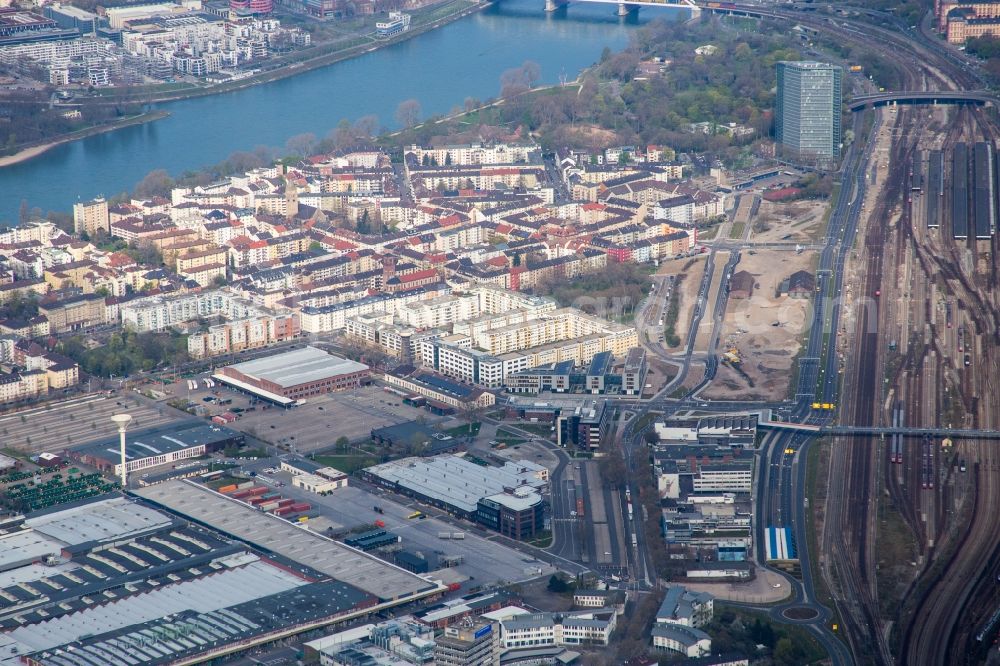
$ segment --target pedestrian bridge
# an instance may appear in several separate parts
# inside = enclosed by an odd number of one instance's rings
[[[900,91],[898,92],[886,92],[856,97],[849,103],[848,108],[852,111],[859,111],[869,107],[922,104],[969,104],[980,105],[997,102],[996,94],[986,91]]]
[[[821,436],[825,435],[832,436],[873,436],[900,435],[910,437],[948,438],[953,439],[1000,439],[1000,430],[943,428],[856,426],[829,426],[825,425],[775,421],[769,419],[761,419],[758,423],[759,427],[766,429],[784,431]]]

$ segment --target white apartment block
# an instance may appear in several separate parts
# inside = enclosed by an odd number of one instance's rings
[[[540,147],[536,145],[518,145],[501,143],[488,146],[484,144],[452,145],[425,148],[417,145],[412,145],[405,150],[404,154],[413,154],[419,163],[422,163],[425,155],[439,165],[494,165],[529,162],[540,155]]]
[[[480,299],[474,294],[466,295],[447,295],[403,305],[397,311],[401,322],[406,325],[417,329],[447,327],[466,320],[476,317],[480,314]]]
[[[627,351],[638,344],[635,326],[628,326],[608,321],[573,308],[562,308],[544,314],[538,318],[524,322],[487,330],[475,336],[475,346],[489,353],[499,355],[568,340],[582,339],[591,336],[598,336],[608,341],[608,345],[615,356],[624,356]]]
[[[391,309],[394,313],[405,304],[436,297],[445,294],[445,288],[425,289],[427,288],[395,293],[384,293],[353,300],[331,304],[319,307],[309,306],[302,307],[300,311],[302,332],[307,333],[317,333],[341,331],[346,328],[348,319]]]
[[[121,324],[130,326],[138,332],[158,331],[199,318],[219,315],[231,319],[244,319],[265,314],[256,306],[223,290],[215,290],[197,293],[189,293],[176,296],[159,295],[142,298],[123,304],[120,308]]]

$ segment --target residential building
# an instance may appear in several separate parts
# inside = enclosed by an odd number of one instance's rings
[[[247,349],[259,348],[298,337],[301,332],[298,313],[288,313],[275,315],[265,314],[250,318],[231,321],[209,327],[207,331],[193,333],[188,336],[188,353],[193,358],[205,358],[218,355],[241,352]]]
[[[99,231],[110,235],[110,223],[108,203],[102,196],[91,201],[75,203],[73,207],[74,231],[77,235],[86,235],[92,237]]]
[[[831,160],[839,156],[842,139],[841,133],[842,81],[843,70],[839,66],[812,61],[785,61],[777,63],[777,93],[775,115],[775,138],[785,152],[795,159]]]
[[[107,324],[104,297],[96,294],[80,294],[50,301],[46,300],[39,303],[39,313],[47,318],[49,322],[50,330],[54,333],[87,329]]]

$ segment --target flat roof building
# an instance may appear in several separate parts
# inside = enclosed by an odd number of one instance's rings
[[[189,422],[181,424],[154,428],[126,434],[126,468],[129,473],[200,456],[232,446],[239,446],[245,441],[244,434],[216,425],[205,425],[200,422]],[[117,435],[68,450],[70,457],[109,473],[120,475],[120,443]]]
[[[489,621],[477,620],[466,622],[460,625],[447,627],[444,634],[437,641],[434,653],[435,663],[439,666],[500,666],[500,635],[499,626]]]
[[[218,657],[282,637],[364,615],[380,605],[375,595],[274,553],[261,554],[242,544],[131,499],[117,495],[5,521],[0,536],[0,598],[0,666],[29,663],[65,666],[133,666],[140,664],[207,663]]]
[[[303,348],[241,363],[223,368],[214,376],[222,382],[266,400],[287,406],[293,401],[333,391],[359,387],[369,381],[370,371],[367,365],[333,355],[314,347],[308,346]]]
[[[263,513],[248,505],[187,481],[170,481],[135,491],[142,497],[175,512],[270,552],[286,557],[325,575],[345,581],[374,596],[382,603],[394,605],[441,592],[444,587],[321,535],[293,524],[279,517]]]
[[[515,539],[529,539],[543,529],[545,502],[542,495],[547,486],[547,469],[527,461],[508,462],[502,467],[481,466],[453,455],[441,455],[430,458],[407,458],[370,467],[363,471],[363,475],[374,483],[417,498],[422,501],[484,525]]]

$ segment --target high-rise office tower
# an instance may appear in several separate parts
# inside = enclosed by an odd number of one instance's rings
[[[777,63],[777,97],[775,113],[775,138],[785,155],[793,158],[825,160],[836,158],[839,154],[841,141],[842,67],[824,63],[807,61],[799,62],[785,62]]]

